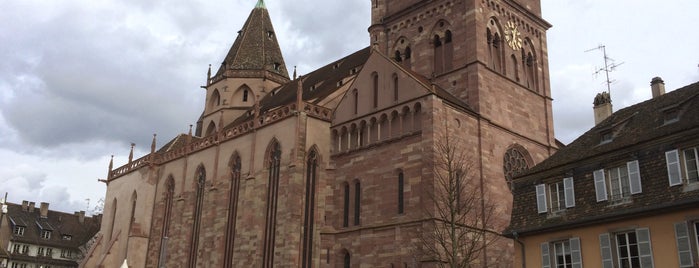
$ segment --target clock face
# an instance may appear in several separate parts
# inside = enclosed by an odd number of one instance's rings
[[[518,50],[522,48],[522,40],[520,37],[520,33],[517,28],[517,26],[514,22],[510,21],[506,24],[505,31],[505,38],[507,43],[512,49],[517,50]]]

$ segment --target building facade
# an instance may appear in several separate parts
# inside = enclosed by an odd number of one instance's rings
[[[513,193],[515,197],[511,225],[506,233],[516,240],[517,267],[563,267],[699,267],[699,173],[697,173],[699,138],[699,83],[692,84],[666,94],[662,80],[656,77],[652,83],[653,99],[623,109],[614,113],[594,113],[602,115],[597,125],[524,175],[515,179]],[[595,100],[596,109],[612,110],[601,105],[610,104],[608,95],[601,94]]]
[[[438,157],[437,144],[445,137],[455,137],[470,157],[470,178],[477,183],[479,199],[495,200],[492,221],[467,226],[496,237],[509,223],[512,197],[509,178],[550,156],[557,149],[553,134],[545,32],[551,26],[541,18],[539,0],[500,1],[444,0],[435,1],[373,0],[369,46],[300,77],[289,77],[265,3],[260,0],[254,7],[221,65],[206,78],[206,103],[201,117],[194,130],[176,137],[161,147],[154,138],[151,153],[114,169],[110,163],[102,231],[89,257],[83,263],[85,267],[111,267],[127,262],[130,267],[328,267],[429,266],[440,260],[418,254],[421,233],[439,220],[424,212],[436,209],[429,199],[435,194],[435,162]],[[474,260],[473,265],[511,267],[512,243],[504,238],[496,245],[487,245]]]
[[[6,209],[0,219],[0,267],[15,268],[59,268],[78,267],[78,263],[83,259],[92,239],[98,232],[101,222],[101,215],[87,217],[83,211],[72,214],[49,210],[49,203],[41,203],[37,209],[34,202],[24,201],[20,204],[5,203]]]

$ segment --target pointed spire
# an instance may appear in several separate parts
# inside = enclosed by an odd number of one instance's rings
[[[297,69],[296,67],[298,66],[294,66],[293,79],[294,80],[298,79],[297,78]]]
[[[154,132],[151,146],[151,154],[155,153],[156,147],[156,136],[157,136]]]
[[[188,135],[186,139],[186,144],[190,144],[192,139],[192,126],[194,125],[190,124],[189,127]]]
[[[210,63],[208,67],[207,78],[207,86],[210,85],[211,79],[211,65]]]
[[[129,156],[128,163],[131,163],[133,159],[133,155],[135,143],[131,143],[131,147]]]
[[[114,155],[111,155],[110,161],[108,167],[108,174],[107,179],[109,180],[111,177],[112,172],[113,168],[113,161]]]
[[[279,44],[277,40],[269,13],[266,8],[263,0],[258,0],[257,4],[248,17],[243,27],[238,33],[236,38],[225,58],[223,59],[222,64],[214,76],[215,79],[220,76],[231,77],[235,71],[256,71],[253,78],[265,78],[268,76],[275,76],[279,80],[288,80],[289,76]]]

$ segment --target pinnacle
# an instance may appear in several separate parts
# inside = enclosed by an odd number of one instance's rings
[[[258,0],[257,4],[256,4],[255,8],[261,8],[266,9],[266,7],[263,0]]]

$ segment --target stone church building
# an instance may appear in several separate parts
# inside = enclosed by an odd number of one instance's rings
[[[206,79],[206,105],[199,120],[191,133],[178,135],[164,145],[156,146],[155,136],[150,153],[113,169],[110,162],[103,222],[97,241],[82,266],[87,267],[117,267],[126,262],[129,267],[432,267],[436,260],[415,254],[419,237],[436,219],[425,212],[435,209],[430,197],[435,196],[435,162],[439,157],[436,145],[447,135],[461,142],[461,150],[469,156],[469,179],[479,183],[478,197],[497,202],[492,224],[472,227],[496,236],[509,224],[512,199],[508,180],[520,171],[547,158],[558,148],[553,133],[546,36],[550,24],[541,18],[540,0],[373,0],[367,47],[299,77],[290,76],[265,4],[258,0],[222,62]],[[477,266],[512,266],[512,241],[505,239],[478,254]]]

